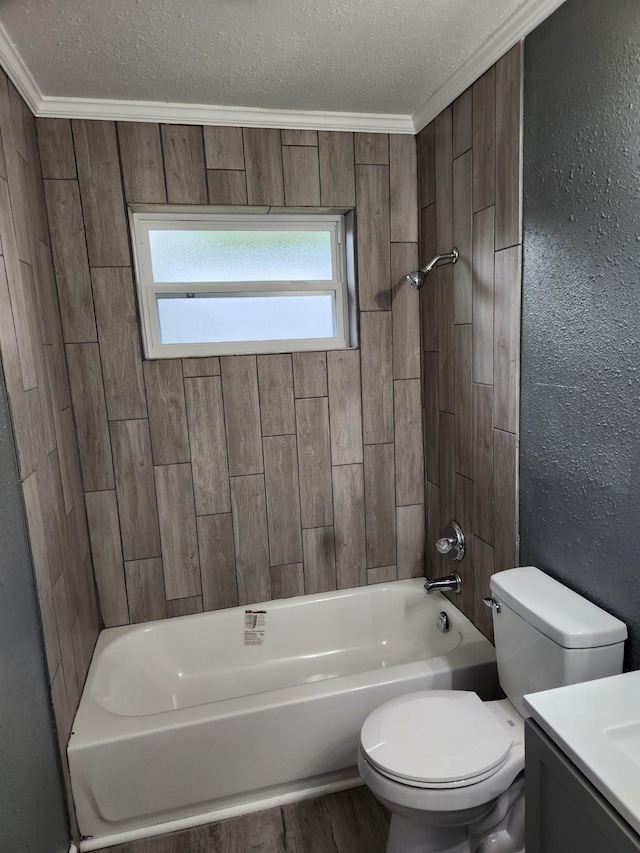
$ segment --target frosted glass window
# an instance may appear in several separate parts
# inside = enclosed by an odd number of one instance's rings
[[[201,294],[197,297],[158,297],[157,302],[161,340],[162,344],[196,344],[214,342],[252,341],[332,338],[335,334],[335,314],[333,294],[276,295],[272,294],[236,296]]]
[[[296,280],[329,281],[333,276],[331,231],[246,230],[149,230],[149,238],[154,282],[219,282],[292,281]]]
[[[256,353],[307,351],[347,348],[355,337],[355,293],[346,273],[354,268],[353,249],[354,219],[352,212],[341,213],[334,210],[294,211],[264,208],[236,208],[154,205],[131,205],[129,210],[144,349],[146,358],[167,358]]]

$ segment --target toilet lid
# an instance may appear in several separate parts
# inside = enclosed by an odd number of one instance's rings
[[[361,731],[361,746],[369,762],[383,773],[418,784],[446,784],[487,776],[504,763],[512,745],[512,738],[475,693],[462,691],[430,690],[405,695],[392,700],[375,709],[366,720]]]

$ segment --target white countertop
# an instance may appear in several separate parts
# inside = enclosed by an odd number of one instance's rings
[[[537,722],[629,824],[640,834],[640,671],[632,672],[528,695],[524,697],[524,704]]]

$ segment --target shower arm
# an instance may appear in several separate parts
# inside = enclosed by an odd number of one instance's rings
[[[437,254],[421,271],[427,276],[439,262],[445,260],[454,264],[458,261],[459,255],[458,249],[454,247],[450,253]]]
[[[407,275],[406,279],[410,286],[419,290],[422,286],[427,277],[438,263],[442,261],[449,263],[455,264],[460,256],[458,250],[454,247],[450,253],[438,254],[424,267]]]

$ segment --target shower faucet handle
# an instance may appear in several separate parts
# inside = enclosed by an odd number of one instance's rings
[[[452,550],[453,546],[453,540],[448,537],[444,537],[436,540],[436,548],[439,553],[444,555],[448,553]]]
[[[451,520],[447,526],[444,537],[437,540],[436,545],[437,551],[441,554],[449,554],[452,550],[455,561],[460,561],[464,558],[465,550],[465,538],[462,530],[459,524],[455,520]]]

